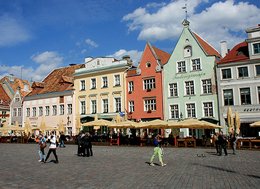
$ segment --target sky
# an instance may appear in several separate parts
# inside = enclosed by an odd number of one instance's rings
[[[256,27],[260,22],[260,0],[224,0],[220,1],[214,0],[72,0],[14,0],[8,1],[4,0],[0,0],[0,78],[12,74],[17,78],[21,78],[31,81],[41,81],[54,69],[68,66],[73,63],[78,64],[84,63],[85,57],[104,57],[111,56],[119,60],[125,55],[129,55],[133,61],[135,66],[137,66],[147,42],[160,49],[171,54],[179,38],[183,28],[182,22],[186,17],[185,11],[187,11],[187,17],[190,23],[190,28],[220,52],[220,41],[226,41],[228,49],[232,49],[235,45],[244,41],[247,37],[245,30],[250,27]]]

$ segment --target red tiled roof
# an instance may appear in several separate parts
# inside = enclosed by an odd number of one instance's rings
[[[8,76],[3,77],[0,81],[0,83],[3,83],[4,81],[8,82],[11,87],[15,93],[18,87],[22,89],[24,89],[24,83],[28,84],[29,86],[29,90],[32,90],[31,86],[29,82],[29,81],[16,78],[14,78],[14,82],[10,82],[8,78],[7,77]]]
[[[162,66],[163,65],[167,63],[171,55],[168,53],[157,48],[153,46],[152,47],[154,50],[156,54],[161,61]]]
[[[248,49],[248,45],[245,40],[244,42],[237,44],[223,59],[219,62],[217,64],[227,63],[232,62],[236,62],[249,60]]]
[[[1,84],[0,85],[0,99],[4,102],[0,105],[5,106],[9,106],[8,102],[6,101],[9,101],[10,103],[11,99],[10,98],[5,91]]]
[[[72,74],[75,72],[75,69],[81,68],[85,66],[85,64],[78,64],[80,65],[76,65],[63,68],[56,69],[51,72],[41,83],[45,83],[44,88],[43,88],[36,93],[38,94],[44,94],[48,93],[57,92],[61,91],[59,82],[61,78],[63,78],[68,77],[73,78]],[[36,92],[33,91],[26,96],[30,96],[35,95],[34,93]],[[64,91],[65,91],[73,88],[68,87],[63,90]]]
[[[73,83],[73,77],[62,76],[61,79],[61,81],[60,82]]]
[[[136,69],[132,69],[127,71],[127,76],[132,76],[137,74],[136,71]]]
[[[44,82],[37,82],[35,81],[32,86],[32,88],[38,87],[43,88],[44,88],[45,84]]]
[[[197,40],[200,44],[204,50],[207,54],[208,55],[214,55],[218,57],[220,57],[221,60],[221,55],[219,54],[217,50],[216,50],[204,40],[193,31],[191,32],[193,33]]]

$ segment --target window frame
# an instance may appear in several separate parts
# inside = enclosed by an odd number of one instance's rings
[[[156,99],[154,98],[152,99],[144,99],[144,111],[147,112],[152,111],[150,112],[155,111],[157,110]],[[155,102],[152,102],[153,101]]]
[[[229,68],[225,68],[221,69],[221,79],[224,80],[228,80],[232,79],[232,68],[231,67]],[[230,78],[226,77],[228,78],[224,78],[223,75],[223,70],[230,70]],[[228,74],[227,73],[227,75],[228,75]]]
[[[260,64],[256,64],[254,67],[255,71],[255,75],[256,77],[260,77]],[[259,74],[257,74],[257,65],[259,68]]]
[[[121,74],[115,74],[114,76],[113,74],[114,86],[114,87],[121,86]],[[115,77],[119,76],[119,84],[117,84],[117,78]]]
[[[50,114],[50,106],[45,106],[45,116],[49,116]],[[47,107],[48,107],[48,108],[47,109]]]
[[[109,111],[109,99],[107,98],[102,98],[102,113],[108,113]],[[107,102],[107,111],[105,111],[105,105],[104,107],[105,103],[104,104],[105,99]]]
[[[179,60],[181,61],[177,61],[176,64],[176,73],[180,74],[185,73],[187,73],[187,65],[185,60]],[[182,64],[181,67],[180,66],[179,68],[179,63],[183,63],[186,65],[183,66]],[[183,71],[183,68],[185,68],[185,71]],[[179,69],[180,67],[181,71],[179,71]]]
[[[195,81],[193,80],[186,80],[188,81],[184,81],[184,92],[185,96],[195,96],[196,95],[195,90]],[[188,94],[187,93],[187,87],[186,83],[188,82],[190,82],[188,83],[193,82],[193,94]],[[188,87],[192,89],[192,87],[190,86]],[[191,93],[191,89],[190,92]]]
[[[208,95],[213,94],[212,81],[212,79],[210,78],[204,78],[202,79],[201,80],[201,94],[204,95]],[[206,88],[206,92],[205,94],[204,87]],[[202,82],[206,81],[207,83],[205,84]],[[210,84],[208,84],[208,80],[209,82],[210,80]]]
[[[223,89],[222,95],[223,94],[223,106],[233,106],[234,105],[234,92],[233,92],[234,90],[232,88],[231,89]],[[225,91],[231,90],[232,91],[232,100],[233,100],[233,104],[227,104],[227,105],[225,104]],[[228,100],[228,103],[230,100]],[[230,99],[228,98],[228,99]],[[228,96],[228,95],[227,95]],[[230,95],[229,95],[230,96]]]
[[[246,88],[243,87],[241,88],[239,88],[240,104],[241,105],[251,105],[252,104],[252,100],[251,97],[252,99],[251,91],[250,87],[244,87]],[[242,102],[242,98],[241,89],[249,89],[249,99],[250,103],[243,104]]]
[[[252,54],[255,55],[260,54],[260,43],[258,42],[254,43],[252,43]],[[256,54],[254,45],[258,45],[258,46],[257,49],[258,47],[258,51]]]
[[[30,117],[30,108],[26,108],[26,117]]]
[[[172,98],[177,97],[179,96],[178,85],[178,83],[176,82],[171,82],[173,83],[169,83],[168,86],[168,97]],[[175,85],[176,84],[176,87],[174,86],[172,89],[170,85]],[[173,95],[171,95],[171,88],[173,92]],[[175,94],[176,91],[176,96]]]
[[[180,117],[180,105],[178,104],[169,104],[169,119],[179,119]],[[174,109],[175,111],[174,111],[176,116],[174,117],[172,117],[172,108],[171,107],[173,106],[177,106],[177,113],[176,115],[176,109]]]
[[[156,83],[155,78],[150,78],[148,79],[143,79],[143,90],[149,90],[156,89]],[[150,82],[145,82],[148,81]],[[149,87],[152,86],[151,88]]]
[[[119,97],[114,97],[114,112],[117,112],[122,111],[122,97],[121,96]],[[119,109],[121,109],[117,111],[117,104],[116,99],[120,99],[120,106]]]
[[[57,105],[52,105],[52,116],[57,116]]]
[[[129,106],[129,112],[134,112],[134,100],[131,100],[128,102]]]
[[[134,90],[134,81],[129,81],[128,84],[128,92],[133,92]]]
[[[201,58],[192,58],[194,59],[190,59],[191,71],[201,71],[202,69],[202,67]],[[194,68],[193,63],[193,61],[196,61],[196,66],[195,64],[196,68],[196,69],[192,69]],[[197,69],[197,68],[198,64],[197,66],[197,60],[199,60],[199,67],[201,68]]]
[[[67,115],[72,115],[73,110],[73,106],[71,102],[70,104],[67,104]]]
[[[36,107],[32,107],[32,117],[36,117],[37,116],[36,112],[37,113]]]
[[[38,108],[38,116],[41,117],[43,116],[43,108],[44,107],[40,106]]]
[[[94,78],[90,78],[90,88],[91,90],[96,89],[97,89],[97,79],[95,76]],[[96,82],[93,82],[94,81]]]
[[[237,67],[237,77],[238,79],[249,78],[250,76],[249,74],[249,70],[248,66],[244,66],[246,65]],[[239,75],[239,69],[241,68],[246,68],[247,70],[247,74],[249,75],[245,76],[243,75],[241,78]],[[243,73],[244,73],[244,72],[243,71]]]
[[[102,88],[107,88],[108,86],[108,76],[103,76],[101,80],[102,83],[101,84]],[[105,84],[104,80],[105,82],[104,78],[106,78],[106,86]]]
[[[202,103],[202,107],[203,117],[208,118],[213,118],[214,116],[214,102],[212,101],[203,101]],[[206,108],[205,110],[205,104],[210,104],[211,102],[211,107],[206,107],[208,111],[209,115],[210,113],[210,108],[211,110],[212,115],[206,116],[205,113]]]
[[[90,99],[90,109],[91,113],[90,111],[91,114],[96,114],[97,112],[97,99]],[[93,102],[95,102],[95,106],[92,105],[94,105]]]
[[[196,108],[196,103],[194,102],[188,102],[190,103],[185,103],[185,108],[186,118],[196,118],[197,114],[195,113],[197,113]],[[193,108],[189,108],[190,109],[192,110],[190,111],[194,110],[194,111],[195,116],[189,117],[189,113],[188,110],[188,105],[194,105],[194,108],[192,107]],[[191,112],[191,116],[193,113],[193,112]]]
[[[86,80],[84,79],[82,80],[80,80],[80,91],[85,91],[86,89]],[[83,84],[84,82],[84,86]]]
[[[84,100],[80,100],[80,108],[79,106],[80,110],[80,114],[86,114],[86,101]],[[82,104],[84,101],[84,105]]]

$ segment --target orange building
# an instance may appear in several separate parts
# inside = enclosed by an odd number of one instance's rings
[[[137,68],[133,68],[127,71],[127,103],[128,119],[138,121],[150,121],[156,119],[163,119],[164,117],[163,112],[164,108],[163,103],[163,67],[170,57],[171,55],[153,46],[148,42],[145,47],[141,60]]]

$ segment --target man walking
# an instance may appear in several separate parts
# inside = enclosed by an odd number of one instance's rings
[[[153,161],[156,155],[158,154],[159,160],[161,164],[162,167],[163,165],[163,167],[167,165],[163,163],[160,150],[159,143],[163,140],[159,140],[159,133],[155,136],[154,141],[155,148],[154,146],[154,152],[152,157],[150,161],[150,165],[152,166],[156,166],[153,164]]]
[[[236,153],[236,140],[237,142],[236,136],[234,132],[234,130],[232,130],[229,137],[230,139],[230,141],[232,148],[234,156]]]
[[[59,148],[60,146],[60,149],[62,144],[65,149],[66,146],[64,144],[65,139],[66,140],[65,134],[64,136],[64,132],[62,132],[60,136],[60,143]]]
[[[219,143],[218,141],[219,145],[219,156],[223,155],[222,154],[222,149],[223,147],[226,157],[227,155],[226,143],[226,141],[227,143],[226,138],[223,134],[223,131],[220,131],[219,136]]]

